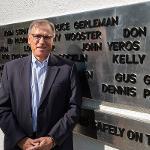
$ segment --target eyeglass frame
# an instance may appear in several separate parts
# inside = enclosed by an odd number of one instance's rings
[[[31,34],[34,40],[39,41],[40,41],[42,37],[44,41],[48,41],[54,38],[54,35],[47,35],[35,34]]]

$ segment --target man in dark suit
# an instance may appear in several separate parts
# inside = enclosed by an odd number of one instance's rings
[[[69,61],[54,55],[51,52],[53,46],[53,42],[55,35],[55,30],[53,24],[46,20],[38,20],[31,23],[28,33],[28,43],[32,50],[32,55],[19,59],[14,60],[9,62],[5,64],[3,72],[2,81],[0,89],[0,126],[4,134],[4,150],[17,150],[21,149],[26,150],[48,150],[52,149],[57,150],[73,150],[72,137],[72,132],[73,128],[79,117],[80,111],[81,100],[81,96],[79,88],[79,83],[77,75],[77,71],[75,65]]]

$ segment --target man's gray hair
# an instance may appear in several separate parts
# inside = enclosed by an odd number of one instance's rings
[[[30,34],[33,28],[33,27],[43,25],[41,24],[46,24],[50,26],[53,32],[55,38],[55,27],[53,23],[45,19],[38,19],[40,20],[36,20],[31,23],[28,30],[28,36]]]

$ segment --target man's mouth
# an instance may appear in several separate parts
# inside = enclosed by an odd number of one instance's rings
[[[37,47],[38,50],[42,51],[46,49],[45,47]]]

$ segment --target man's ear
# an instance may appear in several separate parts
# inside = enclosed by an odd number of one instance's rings
[[[29,34],[28,36],[28,43],[29,47],[31,43],[31,38]]]

